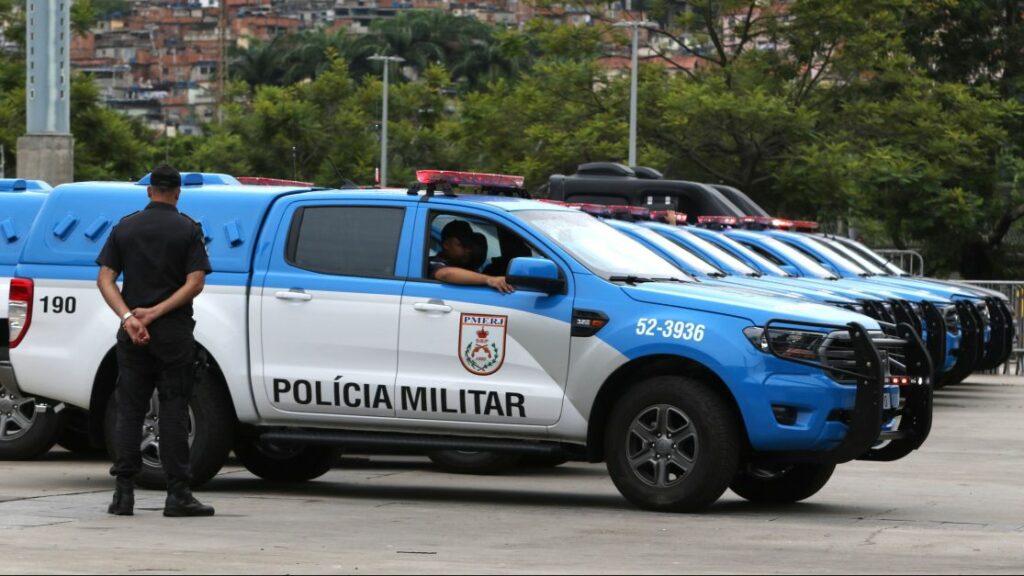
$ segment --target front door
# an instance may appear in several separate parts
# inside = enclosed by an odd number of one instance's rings
[[[331,420],[348,416],[394,417],[400,304],[408,240],[403,241],[403,230],[415,212],[399,204],[391,205],[374,202],[371,206],[338,201],[333,203],[298,203],[288,210],[276,244],[259,294],[261,309],[259,332],[262,346],[263,382],[256,399],[262,415],[269,420]]]
[[[546,256],[509,222],[464,211],[440,211],[422,207],[416,221],[421,233],[414,234],[420,245],[413,244],[409,278],[402,300],[396,408],[399,418],[467,423],[546,426],[556,423],[560,418],[568,368],[572,306],[572,286],[563,294],[552,295],[521,289],[505,296],[489,286],[464,286],[441,283],[431,278],[427,262],[440,251],[441,230],[455,219],[468,222],[483,248],[474,270],[494,276],[503,276],[511,258],[522,256]]]

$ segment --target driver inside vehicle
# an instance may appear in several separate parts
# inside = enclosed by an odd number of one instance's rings
[[[454,220],[443,227],[441,234],[441,252],[429,259],[429,274],[431,278],[445,283],[472,286],[489,286],[504,294],[513,293],[515,289],[507,283],[504,276],[492,276],[473,271],[483,263],[487,250],[487,239],[481,234],[474,232],[468,222],[461,220]]]

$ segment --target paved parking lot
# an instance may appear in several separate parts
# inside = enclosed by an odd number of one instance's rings
[[[412,457],[352,457],[319,481],[287,488],[270,486],[237,467],[229,467],[199,495],[219,510],[213,519],[166,519],[161,516],[162,493],[140,491],[136,517],[118,519],[104,514],[112,486],[103,459],[83,459],[55,450],[44,461],[25,463],[0,462],[0,573],[95,572],[248,572],[252,573],[403,572],[939,572],[1024,573],[1024,378],[977,377],[937,396],[935,430],[922,451],[894,464],[856,462],[840,467],[831,483],[811,501],[790,507],[752,506],[729,493],[705,515],[654,514],[633,509],[619,496],[601,465],[571,464],[552,470],[535,470],[499,477],[451,476],[434,471],[425,459]]]

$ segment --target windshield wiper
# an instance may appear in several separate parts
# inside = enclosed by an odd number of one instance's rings
[[[728,276],[728,275],[723,272],[717,271],[713,272],[706,274],[710,277],[715,278],[724,278]]]
[[[630,284],[636,284],[654,282],[655,280],[651,278],[637,276],[635,275],[613,275],[608,278],[609,281],[614,282],[624,282]]]
[[[760,278],[764,276],[764,274],[756,271],[745,274],[747,277]]]

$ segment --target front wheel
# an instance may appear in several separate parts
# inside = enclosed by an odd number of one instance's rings
[[[46,453],[55,445],[63,427],[64,419],[63,414],[58,414],[50,410],[38,410],[35,398],[17,397],[13,396],[0,386],[0,460],[29,460],[34,459]]]
[[[309,481],[324,475],[338,463],[340,456],[340,450],[330,447],[272,443],[253,438],[242,438],[235,447],[235,454],[244,467],[253,474],[262,479],[273,482],[289,483]]]
[[[214,379],[208,368],[201,371],[195,382],[189,402],[189,420],[188,429],[192,478],[191,487],[201,486],[216,476],[227,460],[234,442],[235,419],[230,396],[222,385]],[[159,440],[159,395],[155,391],[143,424],[142,457],[143,463],[142,470],[136,478],[136,482],[140,487],[157,490],[165,490],[167,481],[161,464]],[[115,455],[114,443],[117,415],[116,394],[112,394],[107,407],[105,421],[105,436],[109,454]]]
[[[738,473],[730,487],[733,492],[749,501],[763,503],[793,503],[804,500],[814,495],[824,487],[832,475],[836,465],[832,463],[804,463],[772,468],[763,468],[752,466]]]
[[[727,400],[709,384],[689,377],[657,376],[640,382],[625,393],[611,412],[605,433],[607,467],[614,484],[628,500],[643,508],[659,511],[693,512],[702,510],[716,501],[730,484],[738,468],[741,446],[739,421]]]

